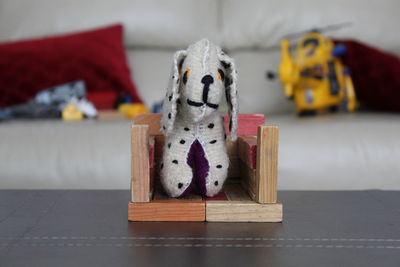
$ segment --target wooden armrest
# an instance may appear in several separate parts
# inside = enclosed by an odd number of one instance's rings
[[[151,183],[150,154],[151,148],[149,134],[149,125],[136,125],[132,125],[131,138],[131,202],[149,202],[151,197]],[[154,143],[154,139],[152,142]]]
[[[240,159],[242,183],[252,198],[259,203],[277,203],[277,171],[278,149],[278,139],[279,129],[275,126],[259,126],[257,136],[240,136],[238,139],[238,155]]]
[[[262,203],[277,203],[277,173],[278,151],[278,146],[279,128],[276,126],[261,126],[258,128],[257,145],[257,157],[256,170],[257,192],[256,191],[257,198],[257,202]]]

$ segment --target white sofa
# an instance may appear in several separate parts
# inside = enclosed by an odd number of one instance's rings
[[[400,189],[400,168],[396,161],[400,156],[400,142],[397,137],[400,127],[398,115],[365,113],[335,115],[304,119],[295,117],[293,105],[285,99],[280,81],[268,81],[265,77],[266,70],[276,70],[280,58],[278,46],[281,37],[290,33],[343,22],[352,22],[353,26],[327,33],[331,36],[343,38],[354,38],[400,55],[400,35],[396,34],[400,19],[398,13],[400,2],[395,0],[347,1],[342,0],[324,1],[312,0],[300,1],[290,0],[247,1],[233,0],[173,0],[169,1],[155,0],[146,1],[128,0],[35,0],[0,0],[0,42],[76,31],[116,23],[123,23],[125,27],[125,45],[134,80],[145,102],[150,105],[162,98],[168,78],[173,52],[205,36],[219,44],[235,58],[239,73],[240,107],[242,113],[265,113],[268,121],[281,127],[279,170],[280,179],[279,189]],[[86,121],[73,123],[32,121],[0,123],[0,188],[68,188],[129,189],[130,164],[129,121]]]

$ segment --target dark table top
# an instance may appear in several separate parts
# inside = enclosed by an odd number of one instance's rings
[[[400,191],[330,191],[326,192],[310,191],[289,191],[279,192],[279,199],[284,202],[284,223],[193,223],[127,222],[128,191],[0,191],[0,266],[193,266],[396,266],[400,266]]]

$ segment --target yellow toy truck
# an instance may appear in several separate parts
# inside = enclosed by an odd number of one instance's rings
[[[345,47],[341,45],[335,45],[333,41],[324,37],[319,31],[313,30],[303,36],[298,42],[295,48],[294,58],[291,54],[289,41],[286,39],[281,40],[281,50],[282,56],[279,68],[279,76],[284,88],[285,94],[289,99],[293,100],[296,106],[296,110],[299,115],[312,115],[326,110],[335,111],[343,104],[347,110],[351,112],[355,110],[357,106],[357,102],[351,77],[348,69],[343,65],[338,57],[345,52]]]

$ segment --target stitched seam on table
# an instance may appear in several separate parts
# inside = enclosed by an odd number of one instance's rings
[[[312,245],[294,244],[290,245],[276,244],[257,244],[253,245],[249,244],[119,244],[121,243],[115,244],[75,243],[25,243],[27,244],[22,243],[18,244],[13,244],[10,246],[16,247],[82,247],[194,247],[201,248],[206,247],[243,248],[313,248],[354,249],[400,249],[400,246],[382,246],[360,245],[324,245],[320,244]],[[6,243],[7,244],[0,244],[0,246],[9,246],[11,245]]]
[[[81,236],[33,236],[31,237],[27,236],[22,237],[0,237],[0,240],[16,240],[14,239],[23,240],[45,240],[68,239],[97,240],[115,240],[119,239],[124,240],[204,240],[227,241],[292,241],[316,241],[335,242],[339,241],[348,242],[400,242],[400,239],[369,238],[279,238],[257,237],[195,237],[131,237],[119,236],[121,237],[113,236],[109,237],[103,236],[87,236],[89,237]]]

